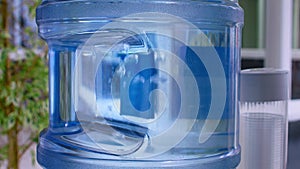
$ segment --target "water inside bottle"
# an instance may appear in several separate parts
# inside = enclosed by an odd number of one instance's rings
[[[234,106],[235,98],[230,95],[226,95],[226,101],[220,122],[216,117],[207,118],[211,103],[211,90],[210,78],[218,78],[209,76],[205,66],[193,50],[200,50],[204,55],[210,48],[197,41],[188,46],[169,38],[151,33],[141,36],[131,36],[113,47],[110,51],[103,54],[104,46],[98,45],[77,52],[79,48],[53,48],[50,52],[50,63],[54,69],[51,70],[53,75],[59,72],[61,76],[53,76],[49,78],[57,78],[58,84],[52,84],[53,96],[58,95],[64,100],[73,93],[72,99],[62,109],[57,102],[53,109],[60,109],[53,112],[52,118],[53,128],[62,127],[63,132],[69,133],[53,139],[66,146],[74,146],[86,151],[97,153],[98,158],[111,159],[127,159],[136,158],[156,160],[179,160],[213,156],[227,153],[233,149],[235,140],[234,122],[235,118]],[[231,78],[234,68],[230,64],[234,58],[229,57],[231,48],[225,46],[223,31],[221,34],[208,34],[214,43],[219,45],[214,47],[218,53],[227,78],[226,83],[228,91],[234,91],[235,78]],[[209,125],[218,122],[218,127],[212,132],[201,133],[205,123]],[[195,100],[191,93],[183,94],[194,86],[190,82],[195,82],[195,91],[201,100]],[[183,103],[188,103],[188,111],[180,114],[183,98],[188,99]],[[200,134],[208,135],[208,139],[204,142],[199,142]],[[74,72],[76,66],[78,72],[71,76],[65,76],[69,72]],[[199,111],[193,111],[193,105],[199,104]],[[170,54],[170,50],[176,54],[177,59]],[[166,46],[161,50],[157,50],[158,46]],[[167,43],[175,43],[170,48]],[[102,56],[101,63],[98,56]],[[216,39],[221,38],[222,43]],[[178,66],[181,62],[182,66]]]

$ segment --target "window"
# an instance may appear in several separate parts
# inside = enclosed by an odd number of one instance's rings
[[[266,58],[265,54],[266,32],[266,10],[267,0],[240,0],[239,3],[243,8],[245,13],[245,22],[243,30],[242,53],[242,69],[264,67],[264,63]],[[293,46],[292,55],[291,65],[292,81],[292,99],[300,99],[300,0],[293,0],[293,12],[292,21],[292,48]]]
[[[239,0],[239,4],[243,7],[245,15],[245,21],[243,31],[243,39],[242,44],[243,48],[264,48],[265,42],[264,36],[265,26],[265,0]]]

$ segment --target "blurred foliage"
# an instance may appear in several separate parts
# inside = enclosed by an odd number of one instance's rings
[[[8,7],[12,6],[13,1],[7,0],[2,0],[0,4],[0,8],[2,11],[0,14],[0,131],[5,141],[0,143],[0,165],[2,160],[8,160],[8,164],[7,168],[18,168],[19,161],[22,156],[35,141],[37,143],[39,132],[48,125],[48,82],[47,51],[45,43],[37,37],[36,28],[31,27],[23,23],[12,23],[15,19],[11,19],[13,11]],[[20,0],[22,6],[29,10],[28,16],[19,16],[22,17],[33,19],[35,15],[35,9],[42,0]],[[14,37],[8,26],[14,25],[15,24],[19,24],[22,32],[22,36],[28,38],[23,38],[21,44],[14,44]],[[24,129],[29,136],[28,139],[19,144],[18,139],[20,134],[24,134]],[[15,133],[18,137],[13,137]]]
[[[11,72],[11,79],[9,87],[5,84],[6,82],[5,76],[7,59],[11,59],[8,56],[8,52],[14,51],[10,49],[3,49],[0,55],[0,87],[1,85],[0,94],[0,108],[0,124],[3,135],[14,126],[17,121],[21,126],[25,127],[29,127],[34,131],[32,132],[37,132],[44,128],[47,121],[48,100],[47,79],[48,72],[46,65],[46,57],[42,57],[37,55],[29,49],[25,49],[25,58],[11,61],[11,64],[9,68]],[[4,108],[9,105],[13,105],[14,109],[9,114],[5,114]]]

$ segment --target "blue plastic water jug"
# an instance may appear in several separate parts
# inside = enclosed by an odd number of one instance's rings
[[[241,42],[241,28],[243,24],[243,11],[236,0],[99,0],[43,0],[37,11],[37,20],[40,36],[47,42],[49,49],[50,124],[48,128],[41,132],[37,153],[38,163],[45,168],[60,168],[113,169],[117,168],[130,169],[178,168],[193,169],[234,169],[240,161],[240,148],[238,143],[237,106],[237,90]]]

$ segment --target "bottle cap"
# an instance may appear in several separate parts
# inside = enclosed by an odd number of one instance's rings
[[[285,100],[289,98],[289,75],[288,71],[278,69],[264,68],[259,68],[257,69],[252,69],[242,70],[240,74],[240,101],[248,101],[252,102],[259,101],[276,101]]]

